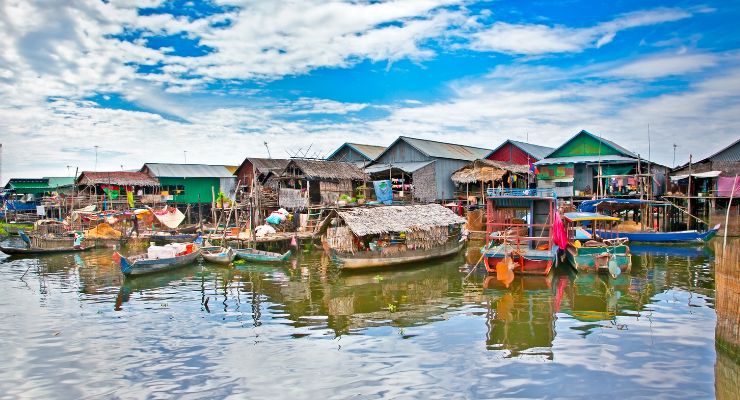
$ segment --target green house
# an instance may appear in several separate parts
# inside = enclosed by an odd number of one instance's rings
[[[13,191],[17,194],[25,194],[42,195],[46,193],[64,191],[73,189],[74,185],[74,177],[45,177],[41,178],[11,178],[3,189]]]
[[[554,150],[545,158],[535,163],[537,170],[537,182],[539,188],[553,188],[559,197],[563,198],[582,197],[590,197],[597,192],[600,184],[610,186],[602,188],[602,194],[617,195],[629,195],[635,191],[637,173],[648,174],[648,161],[640,159],[638,155],[611,141],[582,130],[562,145]],[[599,181],[598,176],[605,177]]]
[[[140,170],[159,181],[162,195],[168,195],[168,202],[189,204],[204,203],[211,203],[220,191],[228,195],[234,192],[236,184],[234,173],[235,167],[222,165],[188,164],[146,163]]]

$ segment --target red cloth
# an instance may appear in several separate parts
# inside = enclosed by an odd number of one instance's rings
[[[717,196],[731,196],[733,188],[733,182],[734,184],[734,197],[740,197],[740,177],[719,177],[717,185]]]
[[[553,229],[552,235],[554,244],[556,245],[561,249],[565,249],[567,246],[567,234],[564,225],[560,216],[559,212],[556,211],[554,216]]]

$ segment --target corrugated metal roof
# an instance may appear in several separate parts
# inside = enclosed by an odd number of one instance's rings
[[[375,164],[364,169],[368,173],[376,173],[380,172],[387,171],[392,167],[403,171],[408,173],[412,173],[434,162],[434,160],[429,161],[415,162],[405,162],[389,164]]]
[[[606,163],[634,163],[638,161],[634,158],[614,155],[606,155],[604,156],[579,156],[567,157],[545,158],[535,163],[535,165],[563,164],[570,163],[599,163],[597,162]]]
[[[484,158],[488,158],[492,154],[496,152],[508,143],[510,143],[539,160],[544,158],[555,150],[554,148],[523,142],[508,139],[501,144],[497,147],[489,152]]]
[[[367,157],[369,160],[373,160],[379,156],[386,148],[385,146],[381,146],[362,144],[350,143],[346,143],[346,145],[350,146]]]
[[[275,173],[283,171],[290,161],[289,159],[282,159],[260,158],[256,158],[248,157],[247,160],[250,161],[258,173],[265,174],[271,172]]]
[[[74,184],[75,178],[73,177],[44,177],[44,179],[47,179],[49,187],[56,188],[56,187],[73,186]]]
[[[396,141],[402,140],[426,155],[430,157],[470,161],[483,158],[490,153],[491,149],[486,149],[475,147],[429,140],[400,136]],[[392,144],[389,148],[393,146]]]
[[[740,139],[735,141],[735,142],[703,160],[699,161],[699,163],[704,162],[708,160],[715,161],[732,162],[736,162],[740,161]]]
[[[193,178],[226,178],[234,176],[228,169],[227,166],[221,165],[189,164],[148,163],[141,169],[148,168],[155,177],[169,177],[178,178],[182,177]]]

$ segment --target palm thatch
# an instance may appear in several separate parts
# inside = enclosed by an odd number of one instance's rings
[[[360,208],[338,211],[338,215],[356,236],[362,236],[395,232],[432,231],[436,227],[445,227],[465,223],[465,219],[455,214],[450,210],[438,204],[429,204],[425,205],[391,206]]]
[[[294,178],[292,177],[314,180],[329,179],[363,181],[370,179],[362,169],[352,163],[322,160],[294,159],[288,163],[282,176],[283,178],[287,177]]]
[[[529,167],[522,165],[484,159],[478,159],[454,172],[451,177],[452,181],[457,183],[494,182],[501,180],[506,173],[523,174],[528,173]]]

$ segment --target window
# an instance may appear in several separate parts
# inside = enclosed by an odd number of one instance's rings
[[[164,185],[160,188],[162,192],[167,192],[168,195],[177,196],[181,196],[185,195],[185,189],[184,185]]]

